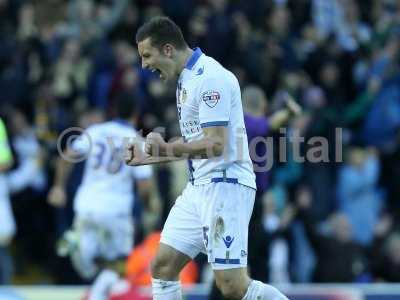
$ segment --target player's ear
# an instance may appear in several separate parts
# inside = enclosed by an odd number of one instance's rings
[[[174,47],[170,44],[168,43],[164,45],[162,50],[163,50],[164,55],[170,58],[173,56]]]

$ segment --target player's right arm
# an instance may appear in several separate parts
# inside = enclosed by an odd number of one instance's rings
[[[137,158],[137,157],[131,159],[127,159],[126,162],[127,165],[132,166],[149,165],[154,164],[165,163],[182,160],[184,158],[172,157],[157,157],[146,154],[146,157]]]
[[[81,158],[90,152],[92,144],[92,141],[96,135],[95,134],[96,127],[90,127],[85,130],[85,133],[78,137],[73,140],[72,143],[68,144],[63,155],[58,158],[56,162],[54,181],[53,185],[49,192],[48,197],[48,203],[56,207],[64,207],[66,203],[67,199],[66,194],[66,184],[73,167],[72,162],[80,161]],[[67,159],[70,158],[71,160]]]
[[[145,141],[137,139],[134,143],[129,144],[125,150],[124,155],[126,165],[133,166],[148,165],[153,164],[164,163],[182,160],[186,157],[166,156],[154,156],[146,153],[145,148]],[[184,139],[181,139],[175,142],[181,142]]]
[[[66,203],[67,199],[66,192],[66,183],[70,173],[72,169],[72,164],[66,160],[61,157],[57,158],[55,172],[54,181],[53,185],[49,191],[48,196],[48,200],[47,198],[49,204],[55,207],[64,207]],[[66,153],[67,157],[73,157],[73,153],[69,148]]]
[[[137,191],[139,198],[142,202],[144,210],[143,211],[143,224],[145,228],[154,228],[159,219],[159,217],[162,205],[161,206],[160,200],[155,191],[155,184],[153,174],[153,168],[148,165],[144,165],[131,168],[136,185]]]

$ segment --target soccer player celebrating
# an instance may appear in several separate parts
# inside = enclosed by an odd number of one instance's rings
[[[136,34],[136,41],[143,68],[158,72],[163,81],[172,80],[177,82],[176,96],[179,122],[183,138],[172,142],[166,142],[160,134],[153,132],[149,134],[143,147],[138,143],[133,144],[126,150],[126,161],[128,165],[141,165],[172,161],[188,157],[190,176],[190,181],[172,208],[163,229],[158,252],[152,266],[152,287],[154,299],[170,300],[181,299],[181,288],[177,276],[184,266],[200,252],[206,253],[214,271],[217,285],[226,299],[269,300],[283,300],[287,298],[276,289],[264,283],[250,279],[247,274],[247,256],[248,226],[254,203],[256,189],[254,172],[249,155],[246,132],[244,122],[239,83],[235,76],[212,58],[207,56],[198,48],[193,50],[188,47],[178,26],[167,17],[155,17],[143,25]]]
[[[89,126],[82,135],[73,141],[71,149],[67,150],[66,156],[58,159],[56,168],[54,184],[49,193],[48,200],[53,206],[60,207],[66,205],[66,196],[65,185],[72,166],[65,158],[77,159],[81,155],[87,155],[82,182],[77,191],[74,201],[74,220],[73,229],[65,233],[63,238],[59,244],[58,251],[60,255],[69,255],[74,267],[83,278],[92,279],[98,274],[90,292],[89,300],[108,299],[108,293],[111,286],[116,283],[125,270],[125,260],[132,250],[134,233],[133,232],[132,207],[135,196],[134,189],[134,181],[138,189],[138,193],[144,201],[148,201],[151,184],[150,178],[152,174],[150,166],[131,168],[124,164],[123,155],[124,144],[128,138],[138,135],[134,127],[136,116],[133,99],[121,96],[117,102],[117,114],[119,118],[110,121]]]

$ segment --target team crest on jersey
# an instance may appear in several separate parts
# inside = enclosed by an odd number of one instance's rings
[[[187,99],[187,92],[185,88],[184,88],[180,91],[178,99],[179,104],[181,104],[185,103],[185,102]]]
[[[187,93],[186,89],[183,88],[182,92],[182,96],[181,103],[185,103],[185,102],[187,98]]]
[[[205,103],[205,104],[211,108],[215,107],[219,100],[220,100],[220,96],[219,92],[212,90],[211,90],[204,92],[202,95],[202,99]]]

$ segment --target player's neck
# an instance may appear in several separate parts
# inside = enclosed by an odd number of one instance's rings
[[[136,125],[137,119],[136,115],[130,117],[125,119],[126,118],[114,118],[113,120],[122,124],[126,124],[126,125],[135,127]]]
[[[177,58],[178,58],[178,76],[181,74],[191,56],[192,56],[193,52],[193,50],[188,47],[184,50],[180,51]]]

